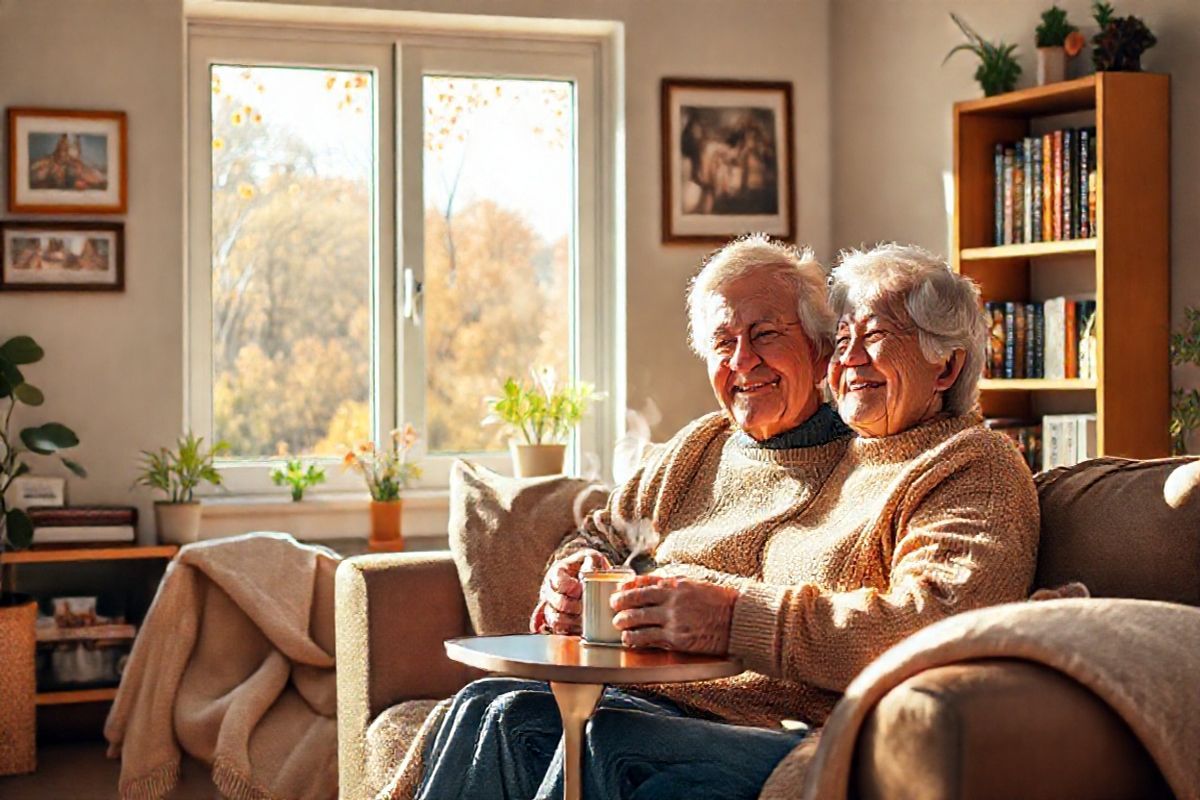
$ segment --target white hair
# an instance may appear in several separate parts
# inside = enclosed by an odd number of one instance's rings
[[[707,355],[708,343],[700,340],[707,332],[703,330],[704,302],[706,297],[721,291],[736,282],[752,275],[773,280],[795,299],[798,318],[819,359],[832,354],[836,318],[829,306],[826,273],[809,248],[802,248],[772,239],[764,234],[755,233],[734,239],[709,256],[689,284],[687,299],[690,345],[701,358]]]
[[[838,318],[856,308],[865,306],[884,313],[900,322],[911,321],[916,327],[922,353],[929,362],[935,363],[950,356],[954,350],[964,350],[965,358],[961,372],[953,385],[945,391],[943,401],[945,410],[958,416],[976,408],[979,398],[979,385],[988,345],[988,323],[981,308],[979,288],[971,279],[953,272],[942,259],[919,247],[885,243],[866,251],[850,250],[842,253],[832,275],[830,303]]]

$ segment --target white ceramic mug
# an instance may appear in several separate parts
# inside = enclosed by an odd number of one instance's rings
[[[623,566],[584,572],[580,575],[583,585],[582,637],[585,643],[612,646],[619,646],[621,642],[621,633],[613,624],[612,620],[615,613],[610,606],[610,597],[622,583],[633,578],[636,574],[632,568]]]

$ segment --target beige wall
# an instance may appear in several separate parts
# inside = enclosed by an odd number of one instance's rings
[[[0,295],[0,336],[29,332],[47,348],[48,359],[29,374],[47,392],[48,404],[27,420],[59,419],[77,428],[83,442],[77,456],[93,473],[87,481],[71,480],[73,502],[120,502],[126,498],[138,450],[170,441],[182,429],[183,251],[183,14],[181,0],[0,0],[0,106],[33,105],[126,110],[130,129],[130,209],[126,218],[126,291],[122,294]],[[714,405],[702,366],[686,349],[682,293],[705,248],[660,245],[658,85],[663,75],[786,80],[795,83],[798,234],[824,254],[831,249],[828,0],[579,0],[570,4],[543,0],[336,0],[344,5],[411,10],[617,20],[624,23],[626,90],[628,404],[637,407],[652,397],[664,413],[655,435],[663,437]],[[151,534],[149,496],[141,492],[144,537]]]
[[[954,101],[983,95],[972,77],[976,63],[973,56],[962,52],[941,67],[942,57],[963,38],[948,15],[953,9],[986,38],[1016,43],[1023,72],[1018,87],[1034,85],[1036,77],[1034,30],[1049,0],[836,0],[832,20],[834,147],[834,241],[837,249],[882,240],[912,241],[941,254],[947,251],[948,224],[943,200],[942,173],[952,168],[951,114]],[[1116,0],[1117,13],[1141,16],[1160,41],[1143,58],[1144,69],[1172,74],[1172,181],[1171,272],[1173,324],[1180,324],[1185,306],[1200,305],[1200,277],[1195,254],[1200,251],[1200,135],[1200,3],[1195,0]],[[1095,29],[1087,0],[1057,0],[1089,40]],[[1175,374],[1176,385],[1195,385],[1200,379],[1196,370],[1179,370]],[[1090,68],[1090,50],[1074,60],[1074,71]]]

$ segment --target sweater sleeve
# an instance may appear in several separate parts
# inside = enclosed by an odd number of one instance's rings
[[[890,571],[886,587],[835,592],[808,585],[778,586],[757,582],[741,587],[733,617],[730,648],[750,670],[835,691],[843,691],[852,679],[884,650],[929,624],[961,611],[1025,598],[1033,578],[1039,532],[1039,507],[1031,477],[1013,447],[994,441],[987,446],[939,459],[913,481],[891,510],[895,544],[889,557]]]

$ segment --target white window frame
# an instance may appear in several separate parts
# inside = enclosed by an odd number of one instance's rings
[[[569,449],[569,466],[577,472],[590,452],[604,477],[611,473],[612,445],[624,429],[625,394],[621,196],[622,177],[618,145],[619,107],[614,42],[605,35],[546,35],[544,31],[443,32],[405,29],[344,30],[295,24],[251,25],[207,19],[188,23],[187,230],[185,373],[185,425],[196,434],[212,437],[211,222],[211,96],[209,68],[214,62],[372,70],[375,77],[377,133],[373,236],[376,242],[372,286],[374,348],[371,380],[376,440],[405,420],[423,420],[425,389],[423,330],[403,315],[406,266],[417,282],[422,282],[424,196],[421,169],[423,153],[421,86],[426,73],[571,80],[576,89],[576,270],[571,299],[571,326],[576,376],[609,391],[582,424]],[[237,495],[276,495],[287,489],[270,485],[269,471],[278,461],[221,461],[227,491]],[[445,489],[455,456],[427,454],[424,437],[413,452],[425,471],[417,489]],[[323,490],[363,493],[362,480],[333,466]],[[507,453],[463,455],[500,472],[511,472]]]

